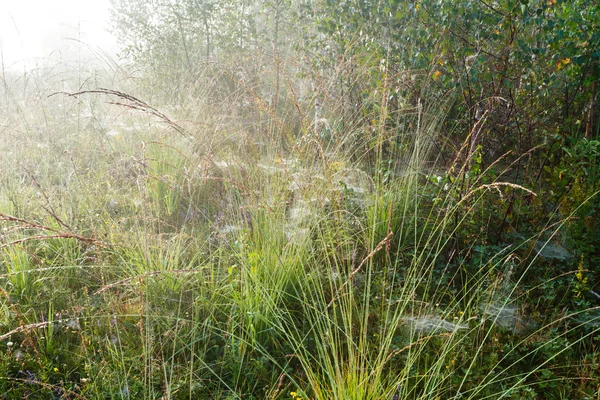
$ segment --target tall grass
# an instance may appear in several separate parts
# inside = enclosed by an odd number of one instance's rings
[[[227,96],[195,87],[207,98],[187,96],[178,109],[158,115],[134,102],[108,106],[99,93],[45,96],[70,83],[63,77],[39,92],[42,97],[16,96],[13,83],[4,87],[12,100],[3,105],[0,218],[2,222],[1,339],[0,388],[20,396],[63,396],[67,398],[404,399],[560,398],[560,390],[572,398],[594,390],[596,348],[592,340],[600,328],[598,307],[545,317],[530,312],[533,289],[523,284],[539,267],[540,259],[530,251],[537,236],[496,250],[478,250],[485,234],[474,232],[472,219],[506,190],[532,196],[530,189],[474,172],[477,154],[460,145],[453,164],[439,159],[443,114],[423,99],[415,106],[388,116],[385,85],[372,92],[373,107],[361,118],[348,109],[346,100],[334,97],[336,77],[318,76],[319,92],[309,95],[306,82],[289,80],[275,110],[247,80],[236,79],[237,90]],[[117,80],[120,92],[142,97],[148,91]],[[225,65],[218,79],[234,79]],[[321,103],[318,118],[313,119],[317,97]],[[559,224],[545,230],[552,235],[560,230]],[[205,74],[218,86],[212,69]]]

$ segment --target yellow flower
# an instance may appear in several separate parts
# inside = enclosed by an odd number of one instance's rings
[[[330,168],[333,173],[343,170],[345,167],[345,163],[342,161],[335,161],[330,164]],[[374,122],[375,124],[375,121]]]
[[[56,374],[57,372],[58,374],[59,370],[57,367],[53,367],[55,368],[53,369]]]
[[[580,261],[578,265],[578,271],[575,275],[578,281],[584,284],[586,284],[588,280],[588,278],[584,276],[585,267],[584,266],[584,259],[583,254],[580,259]]]
[[[433,73],[433,79],[435,80],[439,79],[439,77],[443,74],[438,70]]]

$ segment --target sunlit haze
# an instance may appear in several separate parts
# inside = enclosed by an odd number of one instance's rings
[[[108,0],[0,0],[0,43],[4,68],[15,70],[29,69],[49,62],[73,59],[78,56],[96,53],[114,53],[116,48],[115,40],[109,32],[110,4]]]

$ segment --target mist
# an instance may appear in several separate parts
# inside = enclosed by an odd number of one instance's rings
[[[598,398],[600,308],[600,9],[597,1],[365,0],[196,0],[0,1],[0,398],[124,399],[412,400]]]
[[[110,4],[108,0],[92,1],[61,0],[55,1],[42,1],[38,0],[18,1],[3,0],[0,4],[0,41],[2,52],[2,60],[5,70],[21,72],[45,65],[91,58],[98,52],[115,56],[117,52],[116,40],[110,32]]]

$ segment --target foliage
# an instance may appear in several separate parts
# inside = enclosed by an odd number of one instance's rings
[[[0,391],[15,397],[114,398],[340,399],[593,398],[598,395],[599,278],[598,105],[600,11],[593,1],[368,1],[137,1],[113,0],[114,28],[122,41],[126,68],[96,78],[103,86],[116,85],[122,92],[96,89],[86,70],[31,72],[46,92],[73,90],[79,93],[37,97],[29,79],[6,81],[1,95],[0,234]]]

